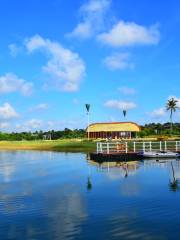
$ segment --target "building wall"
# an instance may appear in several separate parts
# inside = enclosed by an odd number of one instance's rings
[[[123,138],[128,139],[132,137],[136,137],[136,133],[134,132],[90,132],[89,135],[90,138],[94,138],[95,139],[99,138],[104,139],[108,138],[117,139],[121,139]]]

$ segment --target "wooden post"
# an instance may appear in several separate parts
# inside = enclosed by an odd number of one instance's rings
[[[109,143],[107,143],[107,154],[109,154]]]
[[[153,143],[149,142],[150,151],[152,151],[152,144]]]
[[[160,140],[160,151],[162,151],[162,142]]]
[[[167,142],[165,140],[164,145],[165,149],[163,150],[167,151]]]
[[[102,143],[100,143],[101,151],[102,154],[103,152]]]
[[[179,152],[180,142],[180,141],[177,142],[177,148]]]
[[[145,153],[145,142],[143,142],[143,150]]]
[[[178,151],[178,147],[177,142],[176,140],[176,153]]]
[[[134,152],[136,152],[136,142],[134,142]]]
[[[90,136],[89,127],[89,121],[90,123],[89,118],[89,112],[87,112],[88,124],[87,132],[88,138],[88,142],[90,138],[90,137],[89,134]]]
[[[127,142],[125,143],[126,149],[126,154],[128,151],[128,147]]]
[[[97,141],[96,148],[96,152],[99,153],[99,143]]]

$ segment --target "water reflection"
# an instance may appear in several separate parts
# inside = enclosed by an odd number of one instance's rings
[[[116,162],[110,161],[112,162],[99,162],[91,160],[88,160],[88,163],[93,166],[95,166],[97,167],[97,171],[102,172],[108,172],[108,176],[113,179],[122,178],[122,177],[126,178],[129,176],[136,174],[136,172],[140,166],[140,162],[138,161],[120,162],[121,161]]]
[[[171,190],[175,192],[179,190],[180,190],[179,182],[180,180],[180,170],[179,161],[174,163],[172,162],[171,161],[171,166],[172,172],[170,181],[169,185]]]
[[[175,191],[173,192],[180,190],[180,160],[176,159],[172,159],[158,160],[160,159],[154,160],[149,160],[151,159],[146,160],[122,162],[120,161],[116,162],[110,161],[112,162],[100,162],[88,159],[88,163],[93,166],[97,166],[97,171],[102,172],[108,172],[108,177],[111,179],[115,179],[126,178],[132,175],[133,175],[137,174],[139,169],[141,168],[145,170],[149,168],[156,167],[163,169],[164,167],[167,171],[168,169],[169,177],[169,184],[170,190]],[[131,193],[134,192],[131,187]]]
[[[0,152],[0,230],[0,239],[59,239],[61,235],[61,239],[75,239],[81,232],[81,225],[87,217],[86,203],[81,190],[80,184],[82,176],[81,169],[81,164],[78,165],[79,155],[53,153],[37,152]],[[76,166],[73,166],[73,161],[76,161]],[[70,161],[71,156],[73,160]]]
[[[180,162],[177,160],[152,160],[121,162],[106,162],[100,163],[92,161],[83,154],[78,153],[74,154],[63,153],[35,152],[21,151],[23,152],[0,152],[0,239],[35,239],[39,240],[54,239],[84,239],[88,240],[95,239],[145,239],[180,239],[179,225],[180,211],[179,207],[180,197],[179,185],[180,173]]]

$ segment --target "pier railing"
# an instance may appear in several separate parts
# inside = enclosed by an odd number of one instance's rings
[[[132,142],[98,142],[97,145],[97,153],[103,153],[107,154],[114,153],[123,153],[134,152],[134,153],[142,151],[171,151],[176,152],[180,151],[180,141],[153,141],[147,141],[141,142],[136,141]]]

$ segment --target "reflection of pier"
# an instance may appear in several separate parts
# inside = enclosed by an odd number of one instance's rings
[[[126,176],[131,175],[135,173],[139,167],[139,162],[137,161],[130,161],[126,163],[127,162],[104,162],[100,163],[95,161],[89,160],[88,162],[89,164],[97,167],[97,171],[100,172],[115,172],[119,174],[120,172],[123,177],[128,177]]]
[[[153,167],[154,168],[156,169],[158,168],[162,170],[167,178],[167,185],[171,191],[179,191],[180,189],[180,160],[175,159],[171,159],[151,160],[131,161],[123,162],[125,161],[110,161],[112,162],[105,161],[103,162],[91,160],[88,159],[88,163],[89,167],[91,166],[95,166],[97,172],[107,174],[106,176],[107,176],[113,180],[124,178],[135,175],[139,172],[140,168],[143,168],[143,171],[151,171]],[[89,180],[93,177],[89,174],[88,181],[87,187],[88,185],[88,190],[92,188],[92,184]]]

